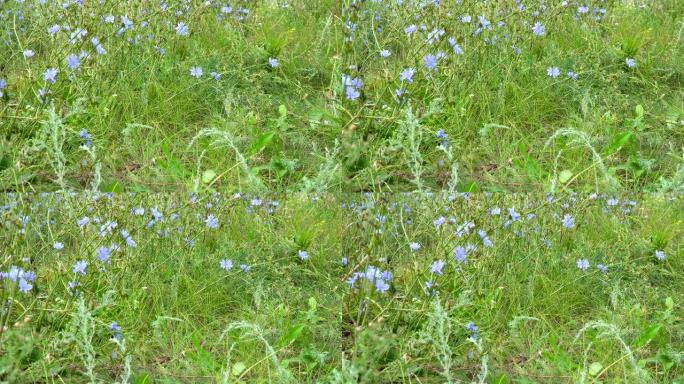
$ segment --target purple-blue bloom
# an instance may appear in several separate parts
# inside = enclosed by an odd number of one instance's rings
[[[198,66],[194,66],[190,68],[190,72],[191,76],[196,77],[194,78],[199,78],[203,75],[203,71],[201,67]]]
[[[73,267],[73,273],[78,274],[85,276],[86,272],[86,267],[87,269],[88,263],[84,260],[79,260]]]
[[[430,271],[430,272],[438,275],[440,277],[443,273],[443,268],[445,264],[443,260],[437,260],[431,264]]]
[[[533,27],[532,30],[535,35],[540,36],[544,36],[545,34],[545,29],[544,25],[539,22],[536,22]]]
[[[188,36],[189,34],[189,29],[187,25],[183,22],[179,22],[176,27],[175,30],[178,36]]]
[[[389,284],[382,279],[377,279],[375,282],[375,287],[376,291],[382,293],[386,292],[390,288]]]
[[[43,73],[43,77],[45,81],[53,84],[56,83],[56,77],[58,73],[58,70],[54,68],[49,68]]]
[[[111,251],[108,247],[103,246],[97,249],[97,257],[100,261],[105,263],[109,263],[110,259]]]
[[[413,68],[406,68],[401,72],[400,76],[400,80],[407,83],[411,84],[413,80],[413,76],[414,76],[416,70]]]
[[[80,66],[80,59],[77,55],[71,54],[69,55],[66,57],[67,65],[70,69],[78,70]]]
[[[218,228],[219,224],[219,222],[217,218],[212,214],[209,214],[205,221],[207,227],[211,229],[213,229]]]
[[[34,286],[27,281],[27,280],[22,277],[19,280],[18,286],[20,291],[23,293],[28,293],[33,287]]]
[[[575,224],[574,218],[569,214],[565,214],[562,220],[562,223],[563,227],[568,228],[574,228]]]
[[[429,70],[433,70],[437,65],[438,64],[438,60],[436,56],[431,54],[427,54],[424,58],[423,57],[426,68]]]
[[[547,68],[547,75],[553,78],[557,78],[560,74],[560,69],[557,67],[551,67]]]
[[[222,259],[220,262],[220,267],[225,270],[227,271],[233,268],[233,264],[232,260],[228,259]]]
[[[467,263],[467,249],[463,247],[459,246],[454,249],[454,259],[460,263]]]
[[[357,89],[352,86],[347,86],[346,89],[346,98],[349,100],[353,101],[359,98],[360,94],[360,93]]]
[[[585,271],[589,269],[590,265],[589,261],[586,259],[578,259],[577,262],[577,266],[580,270]]]

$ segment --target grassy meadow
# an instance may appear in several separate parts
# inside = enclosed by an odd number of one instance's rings
[[[416,383],[684,383],[684,89],[684,2],[669,0],[0,0],[0,383]]]
[[[127,191],[230,190],[309,192],[342,192],[428,190],[522,192],[564,190],[658,192],[680,191],[684,173],[684,86],[683,4],[678,1],[463,1],[452,2],[426,1],[239,1],[234,4],[212,1],[44,1],[1,1],[0,114],[3,135],[0,144],[0,186],[6,190],[92,189],[107,192]]]
[[[684,207],[681,197],[651,197],[620,199],[608,196],[531,197],[527,195],[387,196],[342,198],[293,196],[283,199],[230,195],[24,194],[8,196],[2,203],[2,232],[3,250],[0,376],[5,382],[256,383],[392,383],[681,382],[684,339],[682,323]]]

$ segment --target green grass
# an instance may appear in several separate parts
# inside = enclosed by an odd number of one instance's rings
[[[25,293],[5,274],[0,295],[3,303],[0,360],[0,378],[9,382],[274,382],[367,383],[390,382],[681,382],[684,339],[682,332],[682,240],[684,232],[681,197],[653,196],[619,199],[611,206],[609,196],[562,196],[552,203],[544,197],[471,195],[422,197],[410,195],[359,199],[290,197],[273,204],[266,198],[255,206],[250,196],[205,195],[193,202],[184,195],[45,195],[7,195],[3,201],[2,271],[10,272],[12,265],[37,274],[31,290]],[[387,292],[377,291],[373,283],[360,276],[350,288],[348,281],[358,272],[368,272],[371,266],[392,272]],[[454,259],[454,247],[476,245],[464,264]],[[107,263],[97,260],[98,247],[119,244]],[[563,228],[561,218],[568,213],[575,219],[575,228]],[[476,231],[485,230],[494,247],[486,248]],[[445,261],[441,276],[429,269],[435,260]],[[523,216],[507,226],[509,206]],[[78,260],[88,261],[84,276],[73,271]],[[107,221],[118,224],[111,234],[99,235]],[[113,321],[121,328],[120,346],[114,342]],[[137,246],[129,247],[120,233],[125,228]],[[577,259],[587,259],[591,265],[585,272],[577,268]],[[204,223],[210,213],[219,220],[217,229]],[[231,259],[234,267],[226,271],[219,266],[222,259]],[[151,227],[152,207],[164,214]],[[466,326],[472,321],[479,330],[475,339]],[[92,220],[82,228],[75,223],[85,215]],[[442,215],[446,220],[439,228],[432,222]],[[476,226],[458,235],[467,221]],[[133,215],[135,208],[145,208],[144,216]],[[665,252],[665,260],[655,258],[657,249]],[[308,251],[308,260],[299,259],[301,249]],[[503,208],[500,216],[489,213],[495,207]],[[409,248],[414,241],[422,246],[415,252]],[[52,247],[57,241],[65,245],[61,251]],[[249,272],[241,271],[241,263],[251,266]],[[24,228],[21,217],[31,215]],[[596,267],[606,265],[606,274]]]
[[[684,259],[684,5],[683,1],[526,0],[468,1],[320,0],[0,1],[0,378],[0,383],[524,383],[684,383],[683,283]],[[58,71],[53,83],[46,72],[50,67]]]
[[[422,153],[423,189],[442,189],[453,177],[459,189],[500,191],[587,190],[681,191],[684,105],[683,93],[682,5],[674,0],[652,2],[641,8],[626,2],[609,2],[602,20],[593,20],[591,12],[575,21],[576,5],[551,4],[536,18],[533,3],[522,12],[511,2],[423,7],[370,2],[324,2],[291,2],[287,8],[270,1],[244,3],[251,13],[241,21],[230,15],[219,21],[220,6],[194,3],[188,8],[173,0],[165,12],[156,2],[144,8],[129,2],[87,3],[83,8],[4,3],[2,25],[5,47],[0,54],[0,77],[8,82],[0,103],[2,187],[7,190],[92,187],[96,163],[101,166],[102,182],[94,187],[106,191],[166,191],[181,188],[218,190],[259,189],[244,182],[246,171],[259,179],[262,186],[286,191],[328,191],[403,190],[415,188],[415,178],[397,151],[389,150],[409,107],[418,117],[423,139],[411,146]],[[50,163],[53,153],[27,150],[47,119],[50,106],[40,102],[36,93],[49,84],[51,104],[64,120],[65,137],[61,141],[65,162],[64,185],[60,184]],[[198,131],[213,127],[231,135],[249,167],[241,167],[234,151],[211,147],[207,139],[188,147]],[[401,104],[393,97],[402,68],[417,67],[415,78]],[[87,29],[87,36],[73,45],[64,30],[51,37],[46,30],[56,23]],[[342,73],[365,81],[359,100],[345,100]],[[548,141],[556,131],[565,127],[586,135],[587,143],[577,146],[564,139]],[[441,50],[449,54],[433,73],[423,68],[423,56]],[[78,133],[86,127],[93,137],[96,160],[81,151]],[[66,67],[65,56],[83,51],[90,53],[77,72]],[[452,158],[436,148],[439,140],[432,138],[440,128],[449,136]],[[478,21],[476,15],[485,15],[495,28],[473,37]],[[51,66],[60,70],[56,85],[43,82],[42,72]],[[135,27],[117,37],[121,15],[129,15]],[[197,188],[198,170],[222,176]],[[425,44],[429,31],[444,29],[440,43]],[[189,25],[190,36],[177,36],[173,29],[180,20]],[[453,35],[465,53],[454,56],[446,39]],[[546,36],[534,36],[530,26],[537,21],[546,25]],[[97,56],[89,39],[96,36],[108,53]],[[411,23],[427,28],[408,37],[403,30]],[[188,73],[192,66],[202,66],[205,75],[197,80]],[[545,74],[548,67],[559,66],[562,75],[554,80]],[[323,168],[336,170],[314,185]],[[469,14],[474,21],[466,25],[456,17]],[[31,48],[36,56],[26,60],[21,52]],[[270,56],[280,60],[277,69],[268,66]],[[570,69],[579,75],[577,82],[565,77]],[[210,78],[210,70],[223,74],[220,82]],[[82,107],[67,119],[67,115],[79,100]],[[384,60],[378,52],[388,48],[393,54]],[[629,69],[625,58],[634,58],[638,66]],[[112,24],[100,21],[109,14],[116,17]]]

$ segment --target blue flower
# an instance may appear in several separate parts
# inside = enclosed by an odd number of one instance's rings
[[[203,75],[203,71],[201,67],[197,66],[195,66],[190,68],[190,72],[191,76],[196,77],[194,78],[199,78]]]
[[[562,223],[563,227],[568,228],[574,228],[575,224],[574,218],[569,214],[565,214],[562,220]]]
[[[93,46],[94,46],[96,50],[99,55],[103,55],[106,54],[106,51],[102,45],[97,37],[94,37],[90,39]]]
[[[70,295],[74,296],[78,296],[79,294],[78,287],[82,285],[81,284],[77,282],[73,281],[69,281],[68,284],[68,290]]]
[[[85,141],[84,145],[89,148],[93,146],[92,138],[87,129],[83,129],[79,134],[79,137]]]
[[[459,246],[454,249],[454,259],[460,263],[467,263],[467,249],[463,247]]]
[[[35,54],[35,52],[34,51],[30,49],[27,49],[23,51],[23,56],[26,58],[32,58]]]
[[[409,84],[411,84],[413,80],[413,76],[414,76],[416,70],[413,68],[406,68],[401,72],[400,77],[400,81],[405,82]]]
[[[470,338],[474,340],[477,340],[479,337],[479,329],[471,320],[466,326],[466,331],[467,329],[470,333]]]
[[[589,269],[590,265],[589,261],[586,259],[578,259],[576,265],[577,263],[577,266],[580,270],[585,271]]]
[[[77,221],[77,225],[82,228],[87,225],[90,221],[90,218],[86,216],[85,216]]]
[[[309,255],[307,251],[305,250],[299,250],[298,253],[298,257],[302,260],[304,261],[308,259],[309,257]]]
[[[443,268],[445,264],[443,260],[438,260],[434,262],[433,262],[430,267],[430,272],[436,274],[440,277],[443,273]]]
[[[80,66],[80,59],[77,55],[71,54],[69,55],[66,57],[67,65],[70,69],[78,70]]]
[[[346,98],[349,100],[353,100],[351,101],[358,99],[360,95],[360,93],[357,89],[352,86],[347,86],[346,89]]]
[[[458,55],[462,55],[464,52],[463,50],[457,42],[457,39],[454,37],[450,37],[448,40],[449,45],[452,47],[454,53]]]
[[[491,241],[488,237],[487,233],[483,230],[478,230],[478,234],[480,237],[485,247],[493,247],[493,243]]]
[[[33,285],[29,283],[26,279],[22,277],[19,280],[18,286],[20,291],[23,293],[28,293],[33,287]]]
[[[609,272],[608,271],[607,267],[603,264],[598,264],[597,267],[601,272],[605,273]]]
[[[547,68],[547,75],[553,78],[557,78],[560,74],[560,69],[557,67],[551,67]]]
[[[379,52],[380,56],[384,58],[387,58],[391,56],[391,51],[387,50],[388,49],[384,49]]]
[[[97,257],[100,261],[105,263],[109,263],[110,259],[111,251],[108,247],[103,246],[97,249]]]
[[[375,282],[375,287],[376,291],[382,293],[386,292],[390,288],[389,284],[382,279],[377,279]]]
[[[509,214],[511,218],[511,220],[516,221],[520,220],[520,214],[516,211],[514,207],[508,209]]]
[[[535,35],[540,36],[544,36],[545,34],[545,29],[544,25],[539,22],[536,22],[533,27],[532,30]]]
[[[432,70],[437,66],[438,62],[438,60],[436,56],[431,54],[427,54],[423,59],[424,59],[425,66],[429,69],[427,70]]]
[[[630,68],[635,68],[637,64],[636,63],[635,59],[631,58],[626,58],[625,61],[626,65]]]
[[[569,71],[567,74],[568,78],[569,78],[574,81],[576,81],[578,79],[578,75],[574,72],[573,71]]]
[[[87,269],[88,263],[84,260],[79,260],[73,267],[73,273],[78,274],[85,276],[86,272],[86,267]]]
[[[179,22],[176,27],[175,30],[177,35],[182,36],[188,36],[189,34],[189,29],[187,25],[183,22]]]
[[[110,326],[110,330],[114,333],[114,339],[119,340],[121,340],[122,336],[122,331],[120,327],[116,322],[112,322]]]
[[[63,249],[64,248],[64,244],[60,242],[56,242],[53,244],[53,248],[58,251]]]
[[[411,242],[409,246],[412,251],[417,251],[421,248],[421,244],[417,242]]]
[[[56,83],[56,77],[58,73],[58,70],[54,68],[49,68],[43,73],[43,77],[45,81],[53,84]]]
[[[219,224],[219,222],[217,218],[212,214],[209,214],[205,221],[207,227],[211,229],[213,229],[218,228]]]
[[[228,259],[222,259],[220,262],[220,267],[225,270],[227,271],[233,268],[233,264],[232,260]]]
[[[268,62],[269,65],[273,68],[275,68],[279,66],[279,63],[277,59],[275,58],[269,57]]]
[[[132,238],[127,230],[123,229],[120,232],[121,235],[124,239],[129,247],[136,247],[137,245],[135,241]]]
[[[665,260],[666,256],[663,250],[657,250],[656,249],[655,254],[656,259],[661,261]]]

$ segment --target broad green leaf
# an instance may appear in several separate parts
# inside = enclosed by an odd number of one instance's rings
[[[660,330],[662,326],[661,324],[653,324],[646,328],[637,339],[633,343],[634,348],[640,348],[644,346],[654,338]]]
[[[624,132],[617,134],[609,146],[604,149],[604,155],[610,155],[616,152],[624,146],[629,141],[632,136],[632,132]]]
[[[636,114],[639,119],[643,117],[644,115],[645,110],[644,110],[643,106],[639,104],[639,105],[636,106],[635,109]]]
[[[212,169],[207,169],[209,170],[205,170],[202,174],[202,182],[206,184],[208,184],[212,181],[213,181],[216,176],[216,172]]]
[[[566,170],[561,171],[558,178],[560,183],[566,184],[564,183],[566,183],[571,179],[573,175],[572,171],[566,169]]]
[[[302,333],[305,328],[305,324],[300,324],[293,326],[281,337],[279,342],[280,346],[286,346],[296,340]]]
[[[262,150],[268,146],[271,142],[275,136],[275,132],[271,131],[263,134],[256,140],[252,146],[251,151],[251,153],[256,153]]]
[[[595,362],[590,364],[588,371],[591,376],[595,376],[600,373],[603,368],[602,364],[598,362]]]
[[[240,362],[236,362],[232,367],[231,372],[233,376],[239,376],[245,371],[246,367],[246,366],[244,363]]]

